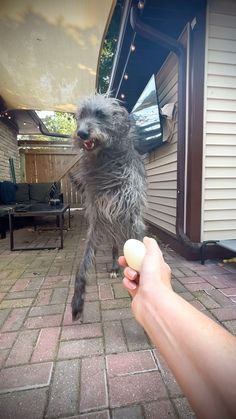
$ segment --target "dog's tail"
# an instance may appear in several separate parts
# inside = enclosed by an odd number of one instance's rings
[[[77,272],[75,283],[75,289],[71,304],[72,310],[72,320],[74,321],[79,319],[83,311],[84,301],[84,296],[86,284],[86,278],[81,276]]]
[[[86,283],[87,274],[89,269],[93,263],[95,258],[96,249],[95,244],[96,240],[96,235],[95,230],[90,229],[87,240],[85,250],[80,267],[76,274],[75,283],[74,293],[71,304],[72,310],[72,319],[75,320],[79,319],[83,311],[84,302],[84,298]]]

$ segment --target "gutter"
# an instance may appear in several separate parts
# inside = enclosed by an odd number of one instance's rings
[[[177,239],[192,251],[198,253],[202,243],[194,243],[184,232],[185,186],[185,139],[186,133],[184,117],[179,117],[185,115],[186,107],[186,93],[185,89],[186,77],[186,50],[182,43],[175,39],[157,30],[142,22],[138,15],[136,10],[132,7],[130,15],[130,22],[133,29],[136,32],[144,38],[156,43],[173,52],[177,55],[178,59],[178,128],[177,151],[177,202],[176,225],[176,231]]]

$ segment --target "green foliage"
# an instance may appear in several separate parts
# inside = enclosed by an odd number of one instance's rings
[[[114,13],[109,26],[106,37],[104,41],[102,50],[100,58],[99,75],[99,82],[98,87],[100,93],[106,93],[108,88],[112,69],[113,61],[116,50],[118,37],[123,5],[124,0],[118,0],[115,8]]]
[[[46,115],[42,120],[47,129],[51,132],[62,134],[70,135],[75,131],[76,127],[76,122],[74,116],[67,113],[61,112],[56,112],[52,115]]]

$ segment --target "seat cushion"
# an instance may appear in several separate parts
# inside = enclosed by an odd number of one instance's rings
[[[51,183],[37,183],[33,184],[30,184],[29,186],[30,196],[30,200],[32,204],[41,203],[48,203],[50,198],[49,194],[50,192]]]
[[[29,204],[30,200],[29,189],[29,184],[27,183],[19,183],[17,184],[16,195],[16,203],[24,203]]]

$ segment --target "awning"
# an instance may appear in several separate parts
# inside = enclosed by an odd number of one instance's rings
[[[94,92],[96,87],[96,78],[100,49],[104,35],[116,2],[115,0],[19,0],[1,0],[0,9],[0,95],[6,105],[7,109],[32,109],[74,112],[80,97]]]

